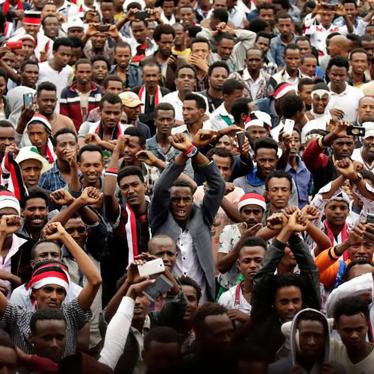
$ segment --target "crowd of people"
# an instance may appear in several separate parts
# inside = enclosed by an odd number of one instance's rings
[[[0,373],[88,373],[163,374],[173,373],[288,374],[372,374],[374,369],[374,0],[191,0],[1,0],[0,11]]]

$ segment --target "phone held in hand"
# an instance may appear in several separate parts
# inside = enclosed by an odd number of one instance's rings
[[[367,223],[374,224],[374,214],[370,213],[368,213],[367,216]]]
[[[33,102],[34,94],[30,93],[25,93],[27,94],[23,94],[23,104],[24,108],[26,108],[30,106]]]
[[[143,293],[151,302],[155,302],[159,297],[165,294],[171,289],[173,285],[172,284],[166,276],[162,275],[156,279],[155,283],[154,283],[143,291]]]
[[[245,132],[242,131],[237,133],[237,140],[239,149],[241,149],[244,143],[245,139]]]
[[[139,274],[141,277],[145,277],[150,276],[161,273],[165,271],[165,267],[162,258],[157,258],[159,259],[152,260],[147,262],[142,265],[137,266]]]
[[[348,126],[347,129],[347,135],[357,136],[361,137],[365,136],[365,127],[357,126]]]
[[[295,123],[295,121],[291,119],[285,119],[284,124],[283,130],[283,134],[287,134],[291,136],[292,136],[293,131]]]

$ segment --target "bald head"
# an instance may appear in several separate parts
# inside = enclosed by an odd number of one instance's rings
[[[351,42],[349,39],[342,35],[335,35],[329,40],[328,45],[328,50],[330,57],[334,57],[338,56],[347,57],[351,48]]]

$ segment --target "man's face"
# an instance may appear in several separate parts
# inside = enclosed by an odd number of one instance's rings
[[[40,178],[42,167],[42,165],[40,161],[33,159],[28,159],[20,163],[20,167],[23,180],[25,184],[28,188],[36,186],[38,183]]]
[[[218,8],[225,9],[227,10],[227,0],[215,0],[213,6],[214,9],[220,9]]]
[[[233,149],[233,142],[232,138],[226,135],[222,136],[221,136],[216,144],[216,148],[221,148],[226,149],[231,152]]]
[[[269,48],[270,44],[270,40],[267,38],[260,36],[255,43],[255,46],[261,50],[264,56],[266,54]]]
[[[24,66],[24,69],[21,74],[21,78],[23,85],[33,88],[35,86],[39,76],[39,70],[38,66],[33,64],[29,64]]]
[[[264,248],[260,246],[244,246],[240,250],[238,261],[238,266],[239,272],[243,275],[245,279],[249,281],[253,281],[253,279],[256,274],[260,269],[266,252]]]
[[[176,263],[177,254],[175,245],[174,241],[170,238],[158,238],[152,240],[151,247],[149,251],[151,255],[155,256],[162,259],[164,264],[167,269],[171,272]]]
[[[301,320],[298,325],[299,337],[300,355],[304,358],[309,362],[318,360],[322,358],[324,353],[325,342],[326,336],[324,327],[320,321],[312,320]]]
[[[16,57],[14,53],[10,51],[8,51],[1,59],[3,62],[11,68],[14,68],[16,64]]]
[[[56,140],[56,145],[54,149],[56,154],[57,158],[61,160],[66,160],[66,154],[69,153],[74,150],[76,152],[78,148],[77,140],[76,139],[74,135],[70,133],[66,133],[59,135]]]
[[[50,260],[59,261],[61,260],[61,251],[57,244],[42,242],[35,247],[33,251],[34,255],[34,258],[32,259],[34,263],[44,261]]]
[[[183,68],[178,71],[178,73],[177,77],[175,81],[175,82],[177,90],[183,92],[187,93],[188,92],[192,92],[195,88],[196,84],[195,77],[195,71],[189,68]]]
[[[48,218],[48,208],[45,200],[41,198],[32,198],[27,201],[22,213],[26,226],[35,230],[41,230],[47,222]]]
[[[369,159],[372,159],[374,156],[374,136],[370,136],[362,140],[363,145],[363,149],[366,153]]]
[[[165,58],[170,57],[174,38],[172,34],[161,34],[160,39],[157,43],[157,46],[158,44],[160,54]]]
[[[48,15],[55,15],[57,13],[57,9],[55,4],[45,4],[42,11],[42,18],[46,17]]]
[[[343,315],[340,316],[337,321],[335,321],[338,332],[342,341],[348,352],[356,353],[361,353],[365,351],[366,339],[367,334],[368,330],[368,325],[365,316],[360,313],[351,316]]]
[[[70,66],[74,66],[77,61],[78,61],[81,56],[82,51],[80,47],[73,47],[72,50],[72,52],[69,64]]]
[[[56,64],[61,68],[65,67],[69,63],[71,56],[71,47],[67,46],[60,46],[57,51],[54,51],[53,53]]]
[[[312,105],[313,111],[317,114],[323,114],[329,102],[329,95],[326,93],[321,96],[313,94],[312,95]]]
[[[292,34],[294,30],[294,26],[292,21],[290,20],[292,19],[279,19],[278,24],[277,22],[277,27],[282,37],[287,38]]]
[[[334,17],[334,12],[330,10],[324,10],[319,14],[320,16],[320,21],[323,27],[325,28],[329,28],[331,24]]]
[[[263,66],[263,59],[262,52],[259,50],[252,49],[247,52],[247,56],[246,61],[247,67],[250,73],[257,73]]]
[[[277,157],[275,149],[260,148],[256,152],[254,159],[257,163],[258,172],[261,176],[262,178],[266,178],[266,177],[271,171],[275,170],[276,165],[277,161]]]
[[[77,83],[84,85],[90,82],[91,82],[92,76],[92,68],[91,64],[85,63],[83,63],[76,66],[75,76],[76,76]]]
[[[42,90],[37,97],[36,100],[38,107],[40,113],[48,117],[53,114],[56,107],[57,100],[56,91],[52,91]]]
[[[100,110],[101,120],[101,124],[106,128],[113,128],[117,126],[117,125],[120,121],[122,113],[122,104],[120,103],[112,104],[106,101],[104,101],[101,109]]]
[[[143,80],[146,87],[146,88],[151,89],[155,89],[155,88],[158,84],[160,80],[161,76],[159,67],[155,65],[148,65],[143,68]],[[167,34],[162,34],[165,35]]]
[[[115,50],[114,58],[117,65],[122,69],[127,69],[129,62],[131,58],[131,53],[130,48],[126,47],[117,47]]]
[[[184,100],[183,103],[183,119],[186,125],[191,125],[201,120],[204,114],[204,113],[203,109],[199,109],[198,110],[197,105],[195,100]]]
[[[11,145],[15,145],[15,129],[12,127],[0,127],[0,153],[4,153],[6,148]]]
[[[145,296],[137,296],[135,300],[135,305],[134,309],[133,322],[140,321],[144,321],[144,320],[146,316],[149,312],[150,303],[149,299]]]
[[[207,61],[210,52],[210,48],[208,44],[209,43],[201,42],[196,42],[198,43],[194,43],[191,48],[191,54],[195,56],[199,57],[205,61]]]
[[[328,76],[330,80],[331,84],[331,87],[332,91],[337,92],[344,91],[346,84],[346,80],[348,76],[348,73],[346,68],[344,67],[340,67],[333,65],[328,72]]]
[[[177,23],[178,24],[174,24],[173,27],[175,31],[174,45],[177,46],[183,46],[185,43],[185,39],[186,37],[183,26]],[[165,2],[164,3],[165,5]]]
[[[80,161],[78,165],[81,172],[84,180],[87,185],[91,186],[95,186],[100,178],[102,174],[104,167],[103,159],[101,153],[94,151],[95,152],[90,151],[86,151],[81,154]]]
[[[213,155],[212,158],[215,164],[219,170],[221,175],[225,181],[229,181],[232,171],[231,168],[231,159],[227,157],[221,157],[217,155]]]
[[[141,112],[141,105],[138,105],[134,107],[123,106],[124,111],[126,114],[127,118],[129,122],[133,122],[137,120],[138,120],[139,115]]]
[[[261,126],[251,126],[247,128],[246,133],[248,137],[251,144],[252,145],[254,145],[258,139],[260,139],[269,136],[269,133],[267,129]]]
[[[73,37],[82,38],[84,35],[84,29],[80,27],[71,27],[68,29],[67,36],[69,37]]]
[[[374,118],[374,98],[372,97],[365,97],[360,100],[360,101],[358,109],[358,119],[361,124],[365,122],[370,121]]]
[[[299,152],[301,144],[300,135],[297,131],[293,131],[290,144],[290,156],[295,156],[299,154]]]
[[[362,48],[364,48],[367,52],[369,56],[373,56],[374,54],[374,40],[370,40],[366,41],[367,40],[362,40]],[[369,28],[371,32],[370,34],[368,30],[367,33],[368,34],[374,35],[374,26]]]
[[[164,1],[162,5],[162,9],[164,13],[164,15],[170,17],[174,12],[174,1]]]
[[[150,343],[147,349],[143,351],[143,359],[149,373],[160,374],[177,365],[181,357],[181,348],[179,342],[170,342],[166,343],[153,340]]]
[[[52,39],[56,38],[58,36],[59,26],[60,26],[58,21],[57,17],[49,17],[45,20],[44,25],[44,29],[45,35]]]
[[[22,50],[24,51],[26,59],[27,58],[28,58],[33,54],[35,46],[33,42],[30,40],[26,39],[24,40],[23,41]]]
[[[103,23],[107,23],[110,24],[113,20],[114,11],[114,7],[113,3],[109,2],[101,2],[100,6],[100,10],[102,15],[102,19]]]
[[[301,310],[303,301],[302,300],[302,294],[300,288],[293,286],[286,286],[279,288],[276,292],[274,303],[274,307],[277,314],[279,318],[282,322],[291,321],[296,314]]]
[[[91,38],[93,48],[98,50],[102,50],[104,48],[105,44],[107,38],[105,33],[101,32],[96,32]]]
[[[65,223],[64,227],[67,233],[72,236],[72,237],[82,249],[85,247],[88,235],[87,231],[87,227],[83,221],[80,217],[74,217],[76,218],[71,218]]]
[[[365,53],[361,52],[355,52],[351,57],[351,59],[350,64],[353,72],[357,74],[364,74],[364,73],[368,68],[368,57]]]
[[[44,125],[39,123],[35,123],[30,125],[29,125],[27,129],[27,133],[30,140],[31,144],[40,149],[46,145],[48,141],[48,137],[49,135]]]
[[[229,59],[233,50],[235,44],[234,40],[228,39],[223,38],[217,45],[217,52],[223,61],[224,59],[224,61]]]
[[[267,196],[269,200],[271,205],[277,210],[283,209],[288,206],[288,202],[291,196],[291,188],[290,181],[286,178],[272,178],[268,181],[267,192]]]
[[[137,153],[143,149],[139,142],[139,138],[136,136],[131,136],[130,135],[129,140],[125,145],[124,150],[124,161],[129,165],[134,164],[137,159],[136,157],[136,153]]]
[[[64,288],[60,286],[54,284],[50,284],[43,287],[37,290],[33,290],[32,293],[33,298],[35,299],[39,309],[43,309],[50,308],[59,309],[66,296],[66,292]]]
[[[343,4],[344,7],[346,11],[348,16],[350,17],[352,22],[354,22],[356,15],[357,17],[358,11],[356,6],[353,2],[351,3],[347,3]]]
[[[371,261],[373,257],[374,248],[374,244],[372,242],[362,239],[362,240],[354,245],[349,246],[349,256],[352,261],[357,260],[365,260],[371,262]]]
[[[101,60],[98,60],[94,62],[92,66],[92,75],[94,79],[100,82],[101,82],[104,80],[108,73],[108,67],[106,62]]]
[[[66,343],[66,322],[63,320],[56,320],[51,319],[47,320],[38,320],[35,326],[35,330],[32,334],[30,340],[34,348],[36,354],[42,357],[48,358],[55,362],[59,362],[63,357],[65,349]]]
[[[0,77],[0,96],[3,96],[6,90],[7,84],[6,78],[5,80],[4,77]]]
[[[170,193],[170,201],[171,211],[175,220],[178,222],[185,223],[189,218],[191,214],[193,206],[192,192],[190,188],[188,187],[172,186]]]
[[[174,127],[175,123],[175,118],[174,114],[172,110],[159,110],[156,112],[155,119],[155,125],[159,134],[163,134],[169,136],[170,136],[171,132],[171,129]]]
[[[179,15],[181,22],[183,26],[192,26],[194,23],[195,19],[195,15],[193,9],[188,7],[184,7],[179,9]]]
[[[331,147],[334,155],[337,160],[339,160],[344,158],[349,157],[352,155],[354,148],[355,145],[353,136],[348,136],[340,138],[339,138],[335,140],[334,141]]]
[[[23,24],[26,34],[30,34],[31,35],[36,39],[36,37],[40,29],[41,25],[28,24]]]
[[[301,40],[296,43],[296,44],[300,51],[300,56],[302,57],[307,54],[310,54],[312,52],[310,43],[308,41],[304,40]]]
[[[194,287],[187,285],[181,285],[182,289],[187,301],[187,305],[184,317],[183,319],[186,321],[192,321],[195,316],[196,312],[198,308],[199,302],[197,293]]]
[[[231,108],[232,104],[238,99],[243,97],[243,90],[241,89],[235,89],[233,93],[229,94],[224,94],[223,96],[224,102],[227,108]]]
[[[303,100],[305,105],[309,107],[312,105],[312,100],[311,95],[314,84],[310,84],[312,85],[304,85],[299,93],[299,95],[302,99]]]
[[[133,35],[136,41],[141,44],[142,43],[146,40],[148,33],[148,31],[143,21],[133,21],[131,27]]]
[[[325,210],[325,214],[327,222],[330,225],[336,226],[340,226],[344,225],[345,222],[349,212],[349,209],[347,203],[342,201],[337,201],[333,200],[326,205]]]
[[[240,213],[241,220],[245,223],[246,223],[247,227],[252,227],[256,225],[257,223],[261,223],[263,219],[264,211],[260,206],[252,204],[248,204],[241,208]]]
[[[217,67],[212,70],[211,74],[208,78],[209,82],[209,86],[214,89],[217,90],[221,91],[224,81],[228,78],[228,74],[226,69],[221,67]]]
[[[260,9],[259,13],[258,18],[260,18],[267,22],[271,25],[274,24],[275,18],[274,10],[272,9]]]
[[[137,207],[144,203],[147,190],[147,187],[145,183],[143,183],[137,175],[130,175],[122,178],[119,182],[119,186],[123,197],[126,201],[131,207]]]
[[[108,81],[107,86],[105,90],[105,93],[108,93],[116,95],[120,94],[123,90],[123,86],[121,82],[112,80],[114,81]]]
[[[308,57],[306,58],[305,58],[301,66],[300,67],[301,72],[311,78],[315,77],[315,73],[317,64],[317,61],[315,57]]]
[[[290,72],[294,72],[299,68],[301,61],[300,55],[300,51],[297,49],[288,49],[285,54],[284,61],[285,59],[286,66],[288,71]]]
[[[198,341],[201,342],[204,348],[217,353],[218,354],[226,351],[229,347],[231,343],[232,338],[234,331],[234,327],[233,323],[230,319],[226,313],[221,315],[210,315],[205,318],[204,323],[203,332],[198,334]]]

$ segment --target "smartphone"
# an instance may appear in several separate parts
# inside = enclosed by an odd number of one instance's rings
[[[98,31],[101,32],[108,32],[110,27],[111,26],[106,24],[104,25],[99,25],[98,27]]]
[[[143,291],[143,293],[151,302],[155,302],[157,299],[159,297],[166,293],[171,289],[173,285],[172,284],[166,276],[162,275],[156,279],[155,283],[150,286]]]
[[[295,121],[290,119],[286,119],[284,123],[283,131],[284,135],[285,133],[290,135],[292,136],[294,126],[295,122]]]
[[[361,137],[365,136],[365,127],[357,126],[351,126],[347,127],[347,135],[359,136]]]
[[[241,149],[244,143],[245,139],[245,132],[241,131],[236,134],[237,136],[237,140],[239,149]]]
[[[30,93],[25,93],[27,94],[23,94],[23,104],[25,108],[30,106],[33,102],[34,94]]]
[[[146,262],[146,263],[142,265],[138,265],[138,271],[140,276],[143,277],[150,276],[156,274],[161,273],[165,271],[165,267],[162,259],[160,258],[154,260]]]
[[[6,48],[11,49],[9,50],[18,49],[22,49],[23,44],[22,40],[17,40],[19,41],[10,41],[6,42]]]
[[[367,216],[367,223],[374,224],[374,214],[370,213],[368,213]]]
[[[147,20],[145,19],[149,18],[149,13],[146,11],[138,11],[137,13],[136,11],[135,17],[136,19],[141,20]]]

